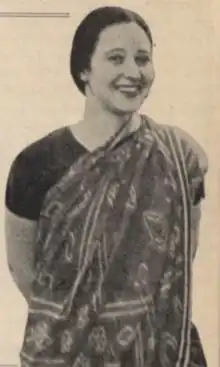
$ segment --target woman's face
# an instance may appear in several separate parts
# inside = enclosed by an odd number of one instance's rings
[[[86,72],[87,80],[87,84],[86,93],[88,98],[90,96],[105,109],[118,114],[132,113],[138,110],[147,96],[151,87],[154,77],[154,70],[152,60],[152,47],[150,41],[144,31],[135,23],[121,23],[109,27],[102,31],[91,60],[89,71]]]

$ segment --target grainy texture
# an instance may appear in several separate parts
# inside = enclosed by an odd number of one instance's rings
[[[218,274],[219,254],[218,185],[219,129],[217,103],[219,92],[219,83],[215,76],[217,68],[218,47],[213,48],[215,40],[215,28],[219,21],[219,4],[217,0],[210,2],[203,0],[198,1],[180,0],[174,2],[162,0],[151,0],[147,2],[129,0],[122,4],[138,11],[149,21],[156,42],[155,57],[156,81],[148,102],[144,105],[143,110],[152,115],[158,121],[180,126],[188,131],[205,146],[209,159],[209,170],[206,187],[207,197],[203,207],[203,217],[201,225],[200,248],[195,262],[194,281],[194,317],[200,330],[209,365],[215,367],[219,367],[218,358],[218,323],[219,305],[218,290],[219,278]],[[1,156],[1,218],[4,214],[3,207],[5,182],[12,159],[23,147],[45,133],[57,127],[75,122],[80,118],[83,105],[83,100],[73,85],[68,72],[68,61],[70,44],[76,24],[89,9],[101,4],[97,1],[83,0],[76,8],[73,1],[67,0],[62,3],[58,0],[44,1],[37,0],[31,3],[23,0],[1,0],[1,6],[4,11],[56,11],[63,12],[70,11],[71,15],[70,19],[0,19],[1,43],[0,73],[1,79],[1,132],[0,136]],[[26,305],[12,282],[7,269],[4,245],[4,224],[1,220],[0,276],[2,293],[0,320],[1,327],[0,340],[0,364],[16,363],[26,317]],[[110,3],[117,4],[117,0]]]

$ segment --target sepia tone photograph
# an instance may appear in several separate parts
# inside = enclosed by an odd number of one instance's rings
[[[218,287],[219,283],[218,186],[219,127],[217,121],[217,84],[216,80],[217,58],[214,54],[216,20],[214,3],[184,0],[173,2],[166,0],[113,2],[109,3],[85,0],[77,5],[70,1],[37,1],[33,4],[23,0],[11,0],[10,5],[5,1],[0,15],[1,39],[1,144],[3,172],[1,182],[1,278],[2,300],[0,308],[0,366],[45,367],[219,367],[219,310]]]

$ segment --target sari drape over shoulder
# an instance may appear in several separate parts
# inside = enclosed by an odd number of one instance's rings
[[[197,355],[202,353],[197,336],[194,344],[192,338],[191,307],[192,247],[190,235],[190,222],[191,206],[196,188],[202,179],[202,174],[196,156],[185,141],[178,139],[171,129],[160,127],[150,120],[143,117],[142,126],[120,145],[115,146],[117,134],[104,146],[91,153],[84,154],[46,195],[39,222],[37,239],[36,274],[33,284],[22,350],[20,354],[22,367],[42,367],[46,366],[69,367],[128,367],[183,367],[206,366],[196,362]]]

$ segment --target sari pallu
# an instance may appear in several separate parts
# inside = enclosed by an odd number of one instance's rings
[[[184,142],[179,142],[172,132],[158,127],[153,123],[143,121],[141,128],[119,146],[114,147],[117,134],[103,147],[90,154],[86,154],[75,163],[58,183],[49,192],[45,199],[39,223],[37,242],[39,251],[36,257],[36,276],[33,284],[23,345],[20,355],[22,366],[94,367],[124,366],[141,367],[186,367],[201,366],[191,359],[191,267],[192,253],[190,237],[190,200],[193,196],[194,188],[200,174],[196,157]]]

